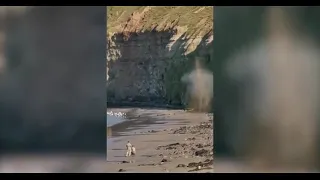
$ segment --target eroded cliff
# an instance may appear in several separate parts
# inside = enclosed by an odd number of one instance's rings
[[[174,6],[156,7],[148,6],[116,7],[112,6],[107,8],[108,19],[107,20],[107,91],[108,103],[117,102],[117,104],[135,102],[151,102],[155,104],[162,104],[181,105],[185,91],[185,87],[180,80],[182,76],[193,68],[195,59],[200,60],[207,69],[211,69],[212,55],[213,25],[213,7],[209,6],[198,6],[182,7]]]

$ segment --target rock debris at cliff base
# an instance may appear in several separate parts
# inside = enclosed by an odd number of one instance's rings
[[[188,171],[190,172],[207,169],[212,169],[213,163],[213,121],[211,120],[207,122],[202,122],[198,125],[192,126],[183,126],[179,128],[169,130],[169,133],[176,134],[187,134],[191,136],[185,139],[185,142],[181,142],[173,143],[156,147],[161,152],[159,156],[169,157],[169,159],[182,158],[188,158],[201,157],[206,159],[202,162],[203,161],[197,162],[192,162],[188,164],[178,164],[177,168],[181,167],[196,168]],[[164,164],[167,160],[165,157],[160,164]]]
[[[190,157],[195,156],[208,157],[208,158],[213,156],[213,124],[210,120],[210,122],[203,122],[199,124],[201,125],[191,126],[183,126],[177,129],[173,129],[168,133],[177,134],[188,134],[192,135],[192,137],[186,138],[184,143],[174,143],[163,146],[159,146],[158,145],[157,150],[170,150],[169,155],[173,155],[177,157],[188,156]]]
[[[191,172],[205,170],[209,170],[213,169],[213,121],[209,120],[208,122],[202,122],[198,125],[190,126],[183,126],[179,128],[167,130],[163,130],[171,134],[187,134],[191,136],[191,137],[185,139],[184,142],[180,142],[172,143],[165,145],[159,146],[155,149],[159,151],[158,156],[162,157],[161,161],[157,163],[138,164],[138,166],[160,166],[173,161],[178,158],[191,158],[195,159],[192,162],[184,164],[178,164],[175,168],[188,168],[187,172]],[[195,160],[196,157],[200,157],[204,159],[203,161]],[[169,170],[165,169],[164,172],[169,172]]]

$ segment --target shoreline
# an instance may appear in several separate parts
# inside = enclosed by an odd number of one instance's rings
[[[120,102],[113,102],[107,101],[107,108],[113,109],[120,108],[118,109],[125,108],[150,108],[173,109],[179,110],[180,109],[184,109],[184,106],[179,104],[179,105],[170,104],[162,103],[158,103],[152,102],[154,103],[146,102],[137,102],[127,101],[123,101],[119,103]]]
[[[204,113],[193,113],[182,110],[164,109],[148,108],[150,109],[134,108],[109,108],[113,111],[119,111],[126,112],[128,120],[122,122],[111,127],[112,129],[112,137],[107,139],[107,158],[106,171],[109,172],[213,172],[213,120]],[[133,157],[125,157],[125,144],[129,141],[136,146],[137,155]],[[204,154],[199,154],[201,152]]]
[[[118,116],[119,117],[111,115],[107,115],[107,119],[106,122],[107,120],[106,126],[107,124],[107,128],[110,128],[115,125],[123,122],[126,121],[126,117]]]

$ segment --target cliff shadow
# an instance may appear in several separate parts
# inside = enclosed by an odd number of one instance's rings
[[[199,58],[205,69],[212,70],[212,42],[207,42],[213,32],[211,31],[201,38],[199,42],[191,53],[186,54],[186,48],[197,43],[190,42],[189,36],[186,33],[178,34],[176,29],[170,29],[161,31],[157,31],[155,26],[153,30],[141,32],[123,33],[123,32],[114,34],[108,41],[107,48],[108,48],[107,63],[107,74],[108,78],[107,85],[107,103],[109,107],[117,105],[129,106],[160,107],[171,107],[184,108],[183,100],[186,89],[186,85],[181,82],[181,77],[187,73],[194,69],[195,59]]]

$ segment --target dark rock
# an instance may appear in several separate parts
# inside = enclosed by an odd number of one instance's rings
[[[206,167],[204,168],[199,168],[201,169],[197,168],[193,169],[188,171],[188,172],[192,172],[201,170],[205,170],[214,169],[210,167]],[[209,171],[209,173],[210,173],[210,172]]]
[[[137,166],[153,166],[157,165],[153,163],[151,164],[140,164]]]
[[[168,160],[166,159],[162,159],[161,162],[168,162]]]
[[[202,162],[198,163],[193,162],[189,163],[187,167],[196,167]]]
[[[197,144],[196,147],[198,148],[202,148],[205,147],[201,144]]]
[[[177,168],[181,167],[185,167],[187,166],[183,164],[179,164],[178,163]]]
[[[123,169],[119,169],[118,172],[124,172],[127,171]]]
[[[187,167],[199,167],[197,166],[206,167],[212,165],[213,165],[213,160],[210,160],[206,162],[198,162],[200,163],[193,162],[189,163]]]
[[[207,156],[211,153],[207,150],[203,149],[200,150],[195,152],[195,156],[203,156],[201,157],[206,156]]]
[[[178,128],[180,129],[174,130],[173,134],[186,134],[187,130],[187,127],[185,126],[182,127]]]
[[[174,143],[172,144],[171,144],[163,146],[159,146],[158,145],[157,150],[160,150],[162,148],[167,149],[165,150],[176,149],[176,146],[180,145],[180,143]]]
[[[122,161],[122,163],[131,163],[128,161]]]

